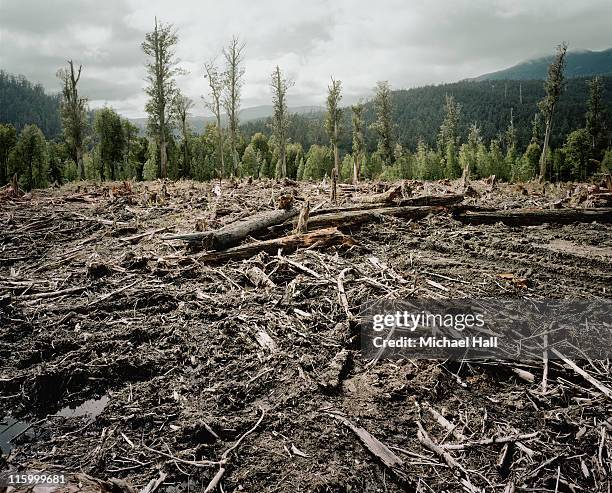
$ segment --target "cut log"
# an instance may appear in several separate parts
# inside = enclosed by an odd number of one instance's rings
[[[275,253],[280,249],[286,252],[301,248],[306,248],[316,246],[323,247],[345,243],[350,243],[352,240],[347,236],[343,234],[336,228],[327,228],[304,234],[294,234],[276,239],[257,242],[230,248],[224,251],[216,252],[209,252],[199,255],[197,259],[203,262],[215,262],[248,258],[260,252]]]
[[[389,216],[413,219],[420,219],[430,214],[437,213],[444,211],[444,207],[438,206],[425,206],[421,207],[405,206],[394,206],[371,209],[362,209],[339,212],[333,212],[312,216],[310,217],[308,225],[310,229],[322,228],[334,226],[338,227],[354,225],[376,221],[380,221],[383,216]]]
[[[394,201],[397,197],[401,196],[402,190],[402,185],[400,184],[382,193],[360,197],[356,197],[355,200],[356,202],[380,204],[385,203],[390,203]]]
[[[470,211],[457,215],[457,219],[464,223],[473,224],[494,224],[500,222],[509,226],[525,226],[540,225],[545,223],[564,224],[570,224],[576,222],[586,223],[595,221],[603,223],[612,223],[612,208],[606,208],[602,209],[553,209],[549,210],[541,209],[521,209],[491,212],[477,211]]]
[[[403,199],[388,205],[389,206],[450,206],[458,204],[462,202],[465,197],[461,194],[451,194],[447,195],[428,195]],[[334,208],[323,208],[311,211],[310,216],[312,217],[323,214],[330,213],[335,213],[347,211],[366,210],[374,209],[384,207],[383,205],[376,203],[364,203],[356,205]]]
[[[298,215],[298,209],[292,208],[287,210],[274,210],[264,211],[253,215],[245,219],[231,223],[217,230],[202,232],[167,235],[162,238],[165,240],[181,240],[199,244],[209,250],[223,250],[237,245],[246,238],[256,233],[261,230],[283,222]]]

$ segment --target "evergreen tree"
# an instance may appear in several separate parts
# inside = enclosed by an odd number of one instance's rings
[[[307,180],[312,179],[317,180],[321,179],[325,176],[329,176],[333,165],[333,159],[331,154],[329,148],[324,146],[313,144],[306,155],[306,159],[302,179]]]
[[[605,111],[602,100],[602,82],[600,77],[596,77],[589,82],[589,95],[587,103],[586,124],[586,129],[591,138],[592,152],[594,158],[598,160],[602,158],[605,147],[605,129],[606,125],[605,118]]]
[[[459,163],[463,171],[463,175],[467,181],[473,172],[474,172],[479,168],[478,161],[480,148],[483,145],[482,138],[479,127],[474,123],[470,127],[467,142],[460,147],[459,158]]]
[[[444,160],[444,173],[447,178],[457,178],[461,172],[457,156],[457,151],[459,144],[459,131],[458,127],[461,111],[461,105],[456,102],[453,96],[446,95],[444,109],[445,115],[438,134],[438,149]]]
[[[570,133],[563,148],[565,159],[565,163],[572,173],[572,177],[578,180],[585,180],[589,171],[589,158],[592,148],[592,135],[585,129],[579,129]],[[565,179],[566,177],[560,175],[559,179]]]
[[[99,167],[98,172],[101,179],[117,180],[118,169],[123,161],[126,143],[123,125],[120,116],[111,108],[106,107],[95,112],[94,125],[93,124],[97,146],[97,156],[99,160]]]
[[[20,133],[18,140],[9,157],[9,170],[10,174],[17,173],[20,186],[26,190],[30,190],[33,188],[42,188],[48,186],[48,159],[46,142],[42,131],[35,125],[26,125]]]
[[[17,142],[17,136],[15,127],[10,124],[0,124],[0,187],[9,181],[10,179],[8,168],[8,159],[11,151],[15,146]]]

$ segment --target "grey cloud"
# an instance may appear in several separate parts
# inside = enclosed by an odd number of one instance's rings
[[[388,80],[396,88],[453,81],[503,68],[531,57],[551,53],[557,43],[566,39],[572,48],[602,49],[609,47],[609,20],[612,16],[612,3],[608,0],[571,1],[567,0],[518,0],[511,2],[499,0],[377,0],[311,0],[307,2],[295,0],[276,0],[208,2],[189,0],[169,3],[165,0],[36,0],[0,0],[0,68],[40,82],[51,92],[60,89],[54,72],[71,57],[83,64],[83,91],[94,105],[110,104],[130,116],[143,115],[144,56],[139,47],[145,32],[151,29],[154,15],[177,26],[180,39],[177,54],[192,71],[177,83],[197,103],[196,112],[204,112],[200,96],[208,91],[201,72],[202,61],[216,55],[234,33],[246,41],[246,71],[243,98],[243,107],[270,103],[269,76],[276,63],[296,82],[290,93],[291,105],[324,104],[329,77],[333,75],[343,81],[345,104],[370,94],[377,80]]]

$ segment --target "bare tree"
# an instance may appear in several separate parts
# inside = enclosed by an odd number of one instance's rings
[[[190,111],[193,107],[193,101],[189,98],[178,92],[174,101],[174,115],[177,123],[180,129],[183,141],[183,166],[181,172],[181,177],[190,177],[190,158],[189,145],[190,129],[188,119]]]
[[[218,158],[221,164],[221,176],[225,176],[225,168],[223,146],[223,132],[221,124],[221,103],[224,81],[222,76],[219,72],[214,60],[211,60],[203,64],[206,72],[205,76],[208,80],[210,89],[210,96],[208,100],[205,100],[205,104],[215,116],[217,129],[217,148]]]
[[[353,164],[353,182],[354,184],[358,183],[361,170],[361,164],[365,150],[364,129],[364,121],[363,117],[364,105],[360,101],[358,104],[351,106],[352,114],[352,124],[353,138],[352,142]]]
[[[331,83],[328,87],[327,108],[327,113],[325,123],[326,130],[333,148],[334,154],[334,172],[336,176],[339,176],[339,164],[338,141],[338,137],[340,129],[341,108],[339,107],[339,103],[342,97],[341,94],[341,81],[334,80],[332,76]]]
[[[245,47],[245,43],[240,41],[238,37],[234,36],[227,47],[223,49],[223,53],[226,63],[225,79],[223,101],[223,105],[228,116],[231,149],[232,155],[232,176],[236,176],[238,171],[238,157],[236,149],[238,127],[239,123],[240,100],[242,83],[242,79],[244,75],[244,68],[240,66],[244,57],[243,53]]]
[[[146,35],[142,46],[143,52],[151,58],[146,63],[148,86],[145,91],[149,97],[146,107],[149,117],[148,126],[151,133],[159,142],[161,177],[166,179],[168,170],[167,161],[167,138],[172,116],[172,104],[177,93],[174,77],[185,72],[177,67],[179,61],[175,55],[175,47],[178,41],[178,37],[175,28],[170,24],[159,23],[155,17],[155,29]]]
[[[79,97],[77,86],[81,75],[82,66],[80,64],[76,72],[72,60],[68,60],[68,67],[58,70],[57,75],[62,82],[62,98],[60,107],[61,113],[64,136],[70,148],[78,169],[79,178],[84,180],[85,174],[84,170],[83,149],[84,137],[87,125],[86,121],[87,99]]]
[[[544,85],[546,95],[538,104],[540,110],[545,119],[545,131],[544,142],[540,159],[540,180],[546,179],[547,169],[547,155],[552,127],[552,120],[555,108],[565,84],[564,79],[564,70],[566,61],[567,43],[564,42],[557,47],[557,52],[555,58],[548,69],[548,77]]]
[[[287,177],[286,152],[287,132],[289,124],[288,111],[286,97],[287,90],[294,83],[283,77],[277,65],[271,77],[271,84],[273,92],[273,105],[272,128],[273,132],[276,137],[280,149],[279,164],[276,175],[282,178]]]

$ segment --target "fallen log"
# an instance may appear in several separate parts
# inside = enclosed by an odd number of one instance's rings
[[[236,221],[216,230],[202,232],[167,235],[161,238],[164,240],[181,240],[202,245],[206,250],[223,250],[237,245],[246,238],[265,228],[281,223],[298,215],[299,209],[292,208],[287,210],[281,209],[264,211],[253,215],[243,220]]]
[[[384,205],[377,203],[366,203],[343,207],[329,208],[322,208],[315,211],[311,211],[310,216],[313,217],[321,214],[360,210],[369,210],[383,207],[398,206],[449,206],[461,203],[465,196],[461,194],[450,194],[448,195],[428,195],[404,199],[397,201],[392,204]]]
[[[470,224],[494,224],[500,222],[509,226],[525,226],[540,225],[545,223],[564,224],[570,224],[576,222],[586,223],[595,221],[605,223],[612,223],[612,208],[605,208],[601,209],[520,209],[490,212],[488,211],[467,211],[456,216],[459,221]]]
[[[400,184],[384,192],[372,195],[369,195],[355,198],[356,202],[379,204],[384,203],[390,203],[394,201],[397,197],[401,195],[402,191],[402,185]]]
[[[351,242],[350,238],[342,233],[336,228],[327,228],[318,230],[304,234],[293,234],[279,238],[262,241],[234,247],[223,251],[215,252],[207,252],[195,257],[202,262],[215,262],[248,258],[260,252],[275,253],[280,249],[286,252],[295,250],[299,248],[306,248],[316,246],[323,247]]]
[[[311,212],[308,222],[308,230],[314,230],[319,228],[352,226],[375,221],[380,221],[386,216],[400,217],[410,219],[420,219],[430,214],[444,212],[445,206],[390,206],[388,207],[366,207],[343,209],[328,209],[329,212],[320,213],[320,211]],[[276,234],[280,231],[295,230],[297,225],[293,219],[282,224],[275,225],[269,228],[269,233]]]
[[[394,206],[390,207],[383,207],[372,209],[361,209],[337,212],[333,212],[311,216],[308,223],[309,229],[324,228],[334,226],[338,227],[354,225],[381,220],[385,216],[389,216],[413,219],[420,219],[430,214],[444,211],[444,207],[440,206]]]

